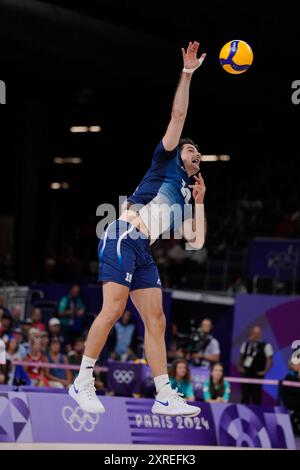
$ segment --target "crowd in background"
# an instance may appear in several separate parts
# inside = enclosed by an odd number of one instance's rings
[[[56,314],[45,321],[41,308],[33,307],[28,317],[22,320],[22,310],[20,305],[16,305],[10,310],[6,307],[4,296],[0,294],[0,349],[3,344],[6,350],[6,365],[0,365],[0,384],[25,385],[44,387],[67,388],[72,383],[78,372],[84,350],[86,334],[94,317],[88,314],[85,304],[80,295],[80,287],[73,284],[69,293],[60,299]],[[210,370],[209,377],[203,384],[202,393],[203,400],[209,402],[228,402],[230,398],[230,385],[224,378],[224,370],[220,361],[222,356],[219,341],[213,334],[213,324],[210,318],[204,318],[188,333],[181,333],[175,323],[171,323],[167,352],[170,380],[172,387],[177,389],[188,400],[194,400],[195,396],[191,375],[191,367],[205,367]],[[237,369],[242,377],[253,379],[263,379],[272,367],[274,351],[271,344],[263,340],[260,326],[254,325],[249,333],[249,337],[241,344]],[[143,340],[138,336],[136,324],[130,311],[126,309],[121,318],[115,325],[108,338],[107,357],[108,361],[137,361],[144,359]],[[291,389],[282,387],[282,400],[291,411],[294,427],[298,433],[300,426],[299,389]],[[262,400],[262,385],[245,383],[241,387],[241,402],[259,405]],[[107,375],[98,371],[95,375],[95,385],[99,393],[114,393],[107,386]],[[300,366],[290,362],[286,380],[300,381]],[[30,364],[24,366],[18,366],[14,361],[25,361]],[[63,366],[75,366],[67,369]]]

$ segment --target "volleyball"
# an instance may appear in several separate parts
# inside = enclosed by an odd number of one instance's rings
[[[222,66],[225,71],[231,74],[240,74],[245,72],[251,65],[253,61],[253,52],[250,46],[245,41],[239,40],[232,40],[225,44],[221,50],[219,56],[220,62]]]

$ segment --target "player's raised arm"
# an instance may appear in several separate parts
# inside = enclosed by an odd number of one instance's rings
[[[165,150],[170,151],[174,150],[178,144],[180,139],[188,109],[189,99],[189,91],[192,74],[202,63],[206,55],[204,52],[199,59],[197,55],[199,47],[199,43],[195,41],[194,42],[190,42],[186,51],[182,48],[183,63],[184,67],[181,76],[175,95],[172,108],[171,118],[166,132],[162,140]]]

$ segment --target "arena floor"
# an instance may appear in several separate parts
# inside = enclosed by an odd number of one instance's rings
[[[5,450],[113,450],[164,450],[215,450],[271,450],[269,449],[255,449],[231,447],[213,446],[186,446],[164,445],[142,445],[118,444],[120,445],[112,444],[95,444],[61,443],[0,443],[0,451]]]

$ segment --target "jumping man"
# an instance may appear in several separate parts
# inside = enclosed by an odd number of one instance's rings
[[[160,235],[171,231],[181,234],[193,249],[201,249],[204,243],[206,230],[204,208],[205,185],[199,170],[201,153],[191,139],[180,139],[187,113],[189,100],[189,89],[193,73],[203,62],[205,53],[198,60],[197,55],[199,42],[190,42],[186,51],[182,49],[183,62],[184,66],[174,99],[170,121],[165,134],[154,151],[150,168],[135,191],[128,199],[119,219],[108,226],[99,243],[100,279],[103,284],[103,303],[101,311],[91,326],[87,339],[79,375],[68,391],[84,411],[95,413],[103,413],[105,409],[95,393],[93,374],[93,368],[105,344],[110,331],[125,309],[129,295],[145,325],[145,350],[147,359],[153,375],[157,394],[151,411],[156,414],[195,416],[200,413],[200,408],[187,404],[176,391],[171,388],[168,377],[165,338],[165,316],[163,311],[161,284],[157,268],[150,253],[150,246]],[[190,177],[194,177],[194,184],[190,185]],[[194,208],[192,204],[192,196],[194,200]]]

